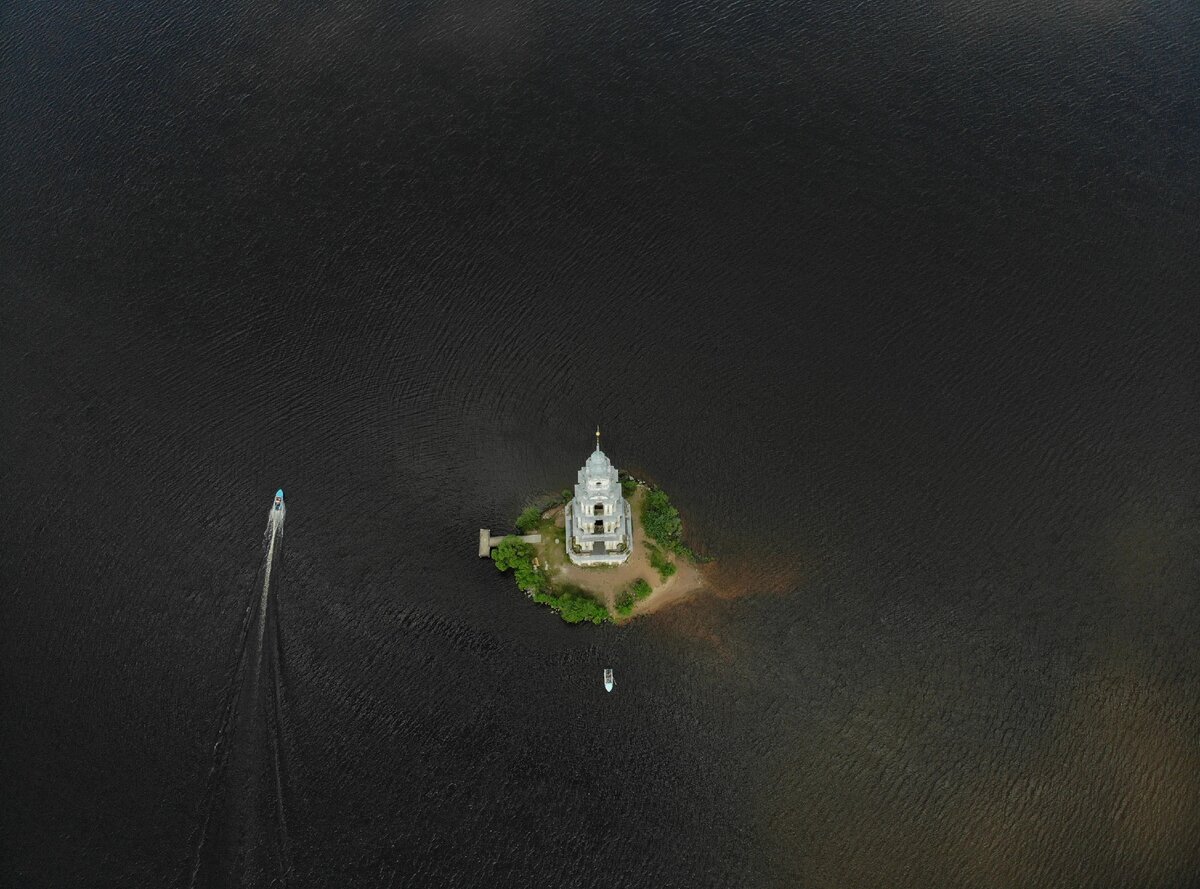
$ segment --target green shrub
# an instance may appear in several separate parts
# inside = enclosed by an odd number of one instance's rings
[[[624,498],[631,498],[637,489],[637,483],[634,479],[627,477],[623,477],[620,481]]]
[[[659,573],[661,579],[665,581],[677,572],[678,568],[660,548],[655,546],[649,546],[650,565]]]
[[[571,489],[563,489],[560,494],[563,505],[569,503],[573,497]]]
[[[632,590],[625,590],[618,595],[615,602],[615,606],[618,613],[622,616],[628,616],[632,611],[636,600]]]
[[[533,598],[535,602],[547,605],[557,612],[564,621],[572,623],[590,622],[597,625],[611,621],[611,615],[603,604],[581,592],[576,593],[577,587],[565,587],[559,591],[547,593],[535,591]]]
[[[632,582],[628,588],[624,590],[616,597],[615,606],[619,616],[629,616],[637,602],[649,596],[652,591],[650,584],[643,579],[639,578]]]
[[[541,517],[541,512],[535,507],[529,507],[522,512],[516,521],[516,528],[523,534],[527,534],[531,533],[538,527]]]
[[[670,504],[666,494],[659,490],[649,490],[645,495],[642,506],[642,524],[646,534],[657,542],[664,549],[670,551],[681,545],[682,525],[678,510]]]

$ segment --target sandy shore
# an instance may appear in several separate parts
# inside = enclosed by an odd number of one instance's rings
[[[672,557],[678,568],[676,573],[664,582],[649,561],[649,540],[645,537],[640,520],[641,502],[645,492],[640,485],[631,499],[634,546],[630,558],[620,566],[582,567],[570,562],[565,553],[564,535],[565,519],[562,505],[544,514],[547,519],[552,519],[556,534],[543,534],[543,541],[539,548],[539,556],[549,564],[553,582],[557,584],[570,583],[578,586],[602,599],[615,615],[615,597],[637,579],[643,579],[651,585],[653,592],[636,605],[630,617],[653,612],[677,603],[706,586],[702,570],[685,559]],[[617,616],[618,622],[628,619]]]

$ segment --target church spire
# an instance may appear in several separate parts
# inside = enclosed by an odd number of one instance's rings
[[[596,450],[599,451],[600,449],[600,429],[598,425],[597,425],[595,434],[596,438]]]

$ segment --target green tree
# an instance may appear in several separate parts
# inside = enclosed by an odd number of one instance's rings
[[[524,542],[514,535],[510,535],[505,537],[493,551],[492,558],[498,570],[503,571],[516,568],[520,565],[532,565],[532,560],[534,556],[534,547],[530,544]]]
[[[532,564],[536,552],[533,546],[512,535],[505,537],[492,553],[493,560],[499,570],[513,570],[518,587],[527,591],[542,591],[548,587],[549,581],[546,575]]]
[[[523,534],[528,534],[534,531],[538,527],[541,517],[541,512],[535,507],[529,507],[522,512],[516,521],[516,528]]]
[[[530,563],[524,563],[514,567],[514,574],[518,587],[527,591],[542,591],[548,586],[549,582],[545,574]]]

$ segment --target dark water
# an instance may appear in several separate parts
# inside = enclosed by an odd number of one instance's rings
[[[1200,279],[1200,11],[1190,2],[701,3],[15,4],[0,14],[0,569],[3,635],[0,749],[0,872],[10,886],[578,886],[582,887],[1183,886],[1200,882],[1200,354],[1196,326]],[[568,628],[474,555],[476,528],[504,526],[532,494],[569,485],[599,421],[616,465],[650,475],[675,495],[694,540],[717,558],[714,593],[623,629]],[[288,537],[260,617],[263,518],[277,485],[288,489]],[[618,692],[602,692],[602,667],[616,667]]]

